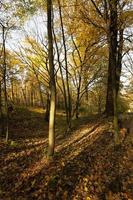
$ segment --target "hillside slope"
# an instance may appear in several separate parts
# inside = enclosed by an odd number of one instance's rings
[[[0,163],[1,167],[0,174],[0,200],[35,200],[33,199],[42,200],[99,200],[132,200],[133,198],[132,178],[133,166],[133,153],[132,148],[133,142],[133,138],[131,133],[123,140],[119,148],[114,148],[112,128],[111,127],[111,123],[106,120],[95,119],[91,120],[89,118],[87,123],[83,125],[83,123],[69,135],[64,138],[57,135],[56,144],[56,150],[54,158],[48,160],[45,155],[47,144],[47,128],[43,134],[43,127],[38,127],[39,137],[35,136],[32,139],[32,131],[30,134],[30,139],[26,139],[26,134],[24,138],[19,138],[7,144],[1,141],[0,146]],[[14,130],[15,138],[17,134]]]

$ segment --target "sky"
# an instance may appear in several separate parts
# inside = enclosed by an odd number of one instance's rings
[[[21,45],[24,40],[26,35],[32,36],[34,38],[39,42],[40,42],[40,40],[45,38],[47,35],[47,18],[45,13],[40,11],[37,14],[27,19],[27,20],[24,24],[24,25],[21,29],[11,30],[10,31],[8,35],[7,41],[6,42],[6,46],[9,50],[14,51],[19,51],[20,43]],[[124,76],[126,72],[128,76],[127,69],[123,68],[123,72],[122,81],[126,86],[128,83],[129,75],[128,77]],[[126,59],[126,58],[127,57],[123,58]],[[39,39],[38,37],[39,34]]]
[[[13,50],[19,50],[20,43],[25,39],[25,37],[27,34],[38,40],[40,39],[36,36],[39,35],[41,40],[41,38],[45,38],[47,34],[47,28],[46,19],[46,15],[44,14],[37,14],[27,20],[22,28],[22,29],[15,30],[11,30],[6,43],[8,49]]]

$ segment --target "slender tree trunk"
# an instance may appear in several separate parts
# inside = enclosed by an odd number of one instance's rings
[[[23,97],[24,101],[24,105],[27,106],[27,102],[26,93],[24,90],[24,88],[21,88],[22,90]]]
[[[39,93],[41,104],[42,108],[45,109],[43,97],[41,87],[40,81],[38,80]]]
[[[7,88],[7,84],[6,77],[7,73],[6,58],[6,54],[5,39],[5,28],[3,25],[2,29],[3,28],[2,34],[3,40],[3,73],[4,71],[3,76],[4,89],[4,93],[5,107],[5,122],[6,128],[5,126],[6,130],[6,143],[8,140],[9,135],[8,130],[8,124],[9,126],[8,121],[9,121],[8,110],[8,103]]]
[[[4,133],[4,119],[2,105],[2,83],[0,80],[0,114],[1,128],[1,135],[5,134]]]
[[[48,54],[49,64],[50,82],[50,108],[49,125],[49,143],[48,152],[48,156],[53,156],[54,152],[55,144],[55,120],[56,102],[56,89],[55,82],[54,67],[54,63],[53,48],[53,44],[52,27],[52,0],[47,0],[47,20],[48,38]]]
[[[102,102],[101,97],[99,94],[98,99],[98,114],[101,115],[102,111],[101,100]]]
[[[77,96],[76,105],[76,111],[75,116],[76,114],[76,119],[80,118],[79,117],[79,104],[80,106],[79,99],[79,95]]]
[[[12,101],[14,102],[15,101],[14,94],[14,84],[12,78],[11,80],[11,91]]]
[[[37,73],[33,65],[33,69],[38,83],[39,92],[41,104],[42,108],[45,109],[43,97],[41,88],[41,84]]]
[[[60,3],[60,0],[58,0],[59,10],[60,19],[61,25],[62,36],[64,49],[65,62],[66,78],[67,95],[68,99],[68,119],[69,117],[68,122],[68,131],[71,129],[72,111],[71,96],[70,92],[69,79],[69,74],[68,67],[67,56],[66,41],[65,37],[64,28],[62,16],[62,11]]]
[[[86,55],[85,53],[84,58],[82,61],[82,57],[78,48],[74,40],[73,36],[71,36],[72,40],[78,55],[80,63],[80,70],[78,72],[78,81],[76,82],[79,82],[77,86],[77,91],[76,104],[76,108],[74,112],[75,112],[77,120],[79,118],[79,114],[80,102],[81,99],[80,98],[81,86],[82,82],[82,78],[84,66],[84,63]],[[76,66],[76,61],[75,64]]]
[[[60,60],[60,56],[57,42],[55,32],[54,34],[54,29],[53,31],[54,39],[57,53],[57,57],[60,71],[62,84],[63,88],[63,93],[65,108],[66,116],[66,120],[67,126],[69,124],[69,120],[68,109],[68,104],[66,90],[64,79],[62,70],[62,66]]]
[[[80,75],[79,81],[79,85],[77,89],[77,93],[76,106],[76,119],[80,118],[79,117],[79,113],[80,101],[80,95],[81,81],[81,77]]]
[[[39,92],[41,105],[44,110],[45,108],[44,103],[43,96],[40,83],[39,84]]]
[[[50,96],[48,91],[47,94],[46,106],[45,119],[48,123],[49,122],[49,118],[50,108]]]
[[[29,90],[30,94],[30,106],[33,107],[34,107],[34,97],[33,84],[31,82],[30,92]]]

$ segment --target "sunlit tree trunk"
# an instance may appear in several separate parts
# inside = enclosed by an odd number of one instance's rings
[[[48,39],[48,56],[49,64],[50,82],[50,108],[49,125],[49,143],[48,152],[48,156],[53,156],[54,152],[55,144],[55,120],[56,102],[56,89],[55,82],[54,67],[54,63],[53,48],[53,44],[52,27],[52,0],[47,0],[47,21]]]

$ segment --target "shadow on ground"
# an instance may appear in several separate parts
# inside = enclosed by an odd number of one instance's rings
[[[0,199],[3,200],[37,200],[72,200],[76,199],[81,200],[85,200],[90,198],[90,200],[106,200],[111,195],[112,200],[130,199],[132,189],[131,186],[131,156],[130,151],[132,143],[128,141],[122,144],[119,150],[114,149],[113,136],[110,130],[110,126],[107,122],[96,119],[92,120],[85,118],[79,122],[73,130],[72,134],[65,138],[59,139],[56,142],[56,146],[55,157],[52,159],[47,159],[45,155],[47,144],[47,129],[43,123],[43,113],[38,114],[34,113],[28,114],[25,120],[29,121],[35,119],[38,115],[38,129],[35,124],[31,127],[33,132],[30,133],[30,127],[28,132],[25,131],[26,126],[24,126],[24,136],[22,137],[17,136],[17,132],[12,132],[12,138],[16,137],[15,139],[15,143],[6,145],[1,144],[0,149],[1,158],[0,162],[1,166],[0,175],[1,176],[0,183]],[[39,136],[31,133],[38,131],[37,130],[41,132]],[[56,125],[58,125],[62,117],[60,114]],[[61,126],[59,126],[57,132],[62,132]],[[21,128],[22,124],[21,117],[19,122]],[[14,128],[14,122],[11,127]],[[16,122],[15,117],[14,120]]]

